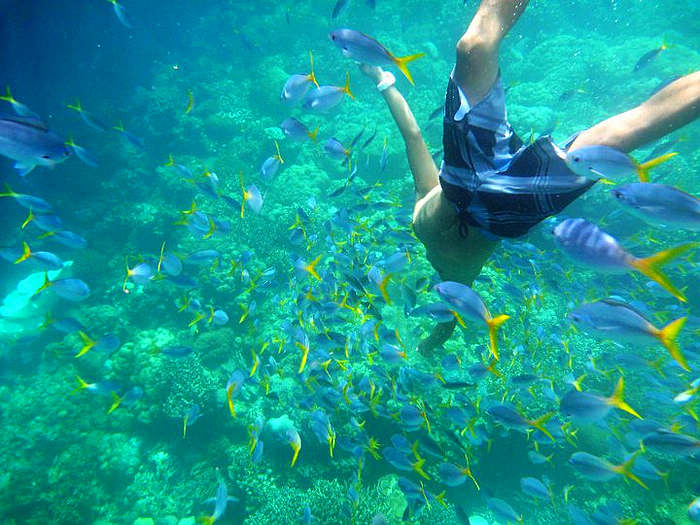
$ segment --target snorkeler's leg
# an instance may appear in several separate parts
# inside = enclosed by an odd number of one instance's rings
[[[487,95],[498,76],[498,55],[500,43],[525,9],[529,0],[482,0],[482,1],[467,30],[457,43],[457,57],[455,69],[455,80],[465,94],[471,106],[475,105]]]
[[[433,329],[429,336],[421,341],[418,346],[418,349],[421,354],[425,356],[430,353],[435,349],[444,344],[451,336],[455,328],[457,323],[456,319],[445,323],[438,323]]]
[[[658,139],[671,132],[697,119],[700,115],[700,70],[674,81],[640,105],[630,110],[607,119],[580,133],[571,145],[570,151],[589,145],[603,145],[612,147],[625,152],[629,152],[643,145]]]

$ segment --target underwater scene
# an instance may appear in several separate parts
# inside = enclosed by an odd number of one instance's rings
[[[700,126],[700,4],[695,0],[260,0],[0,0],[0,462],[0,524],[193,524],[700,524]]]

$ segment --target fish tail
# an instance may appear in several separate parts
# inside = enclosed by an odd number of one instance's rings
[[[23,253],[15,262],[14,260],[14,264],[18,264],[28,259],[32,256],[32,253],[27,243],[23,241]]]
[[[13,97],[11,93],[11,91],[9,85],[6,85],[6,93],[4,96],[0,96],[0,100],[5,101],[11,103],[16,102]]]
[[[230,384],[226,390],[228,407],[232,417],[235,419],[236,418],[236,414],[234,404],[232,397],[232,394],[234,386],[233,384]]]
[[[111,394],[113,401],[112,405],[110,407],[107,412],[108,416],[110,414],[119,407],[123,399],[123,397],[121,397],[113,391],[112,390]]]
[[[670,152],[650,160],[639,165],[637,171],[638,176],[641,182],[648,182],[649,178],[648,171],[657,166],[665,162],[679,153],[677,152]]]
[[[638,450],[626,461],[620,465],[613,465],[613,470],[619,474],[622,475],[638,484],[644,488],[648,490],[648,488],[636,475],[632,473],[632,469],[635,461],[638,456],[641,452],[641,450]]]
[[[499,360],[495,359],[486,367],[486,370],[496,377],[501,378],[502,378],[502,373],[498,370],[496,369],[496,365],[498,361]]]
[[[291,463],[291,467],[295,467],[294,466],[297,460],[299,452],[301,448],[301,445],[295,442],[293,442],[289,444],[292,447],[293,451],[293,457]]]
[[[412,467],[415,472],[419,475],[427,480],[430,480],[430,478],[425,472],[423,469],[423,464],[425,463],[425,459],[422,458],[411,464]]]
[[[314,72],[314,60],[313,55],[311,51],[309,51],[310,63],[311,70],[309,74],[309,79],[318,89],[319,85]]]
[[[342,90],[345,93],[351,98],[352,98],[354,101],[355,97],[350,90],[349,79],[349,72],[346,72],[346,79],[345,84]]]
[[[501,324],[511,317],[507,315],[500,315],[489,319],[486,321],[488,326],[490,343],[490,349],[491,353],[497,361],[499,358],[498,348],[497,341],[497,331]]]
[[[556,414],[553,412],[549,412],[537,419],[529,422],[531,426],[535,428],[551,439],[549,440],[555,441],[552,435],[543,425],[552,418]]]
[[[9,185],[10,184],[5,183],[4,186],[5,191],[2,193],[0,193],[0,197],[15,197],[17,194],[13,191]]]
[[[307,361],[309,350],[308,346],[304,345],[300,344],[302,343],[296,342],[297,346],[302,350],[302,357],[298,371],[298,375],[302,373],[305,367]]]
[[[620,377],[613,393],[609,399],[608,402],[612,405],[642,420],[642,417],[638,413],[623,400],[624,388],[624,381],[623,377]]]
[[[391,300],[388,295],[387,291],[387,287],[392,275],[392,274],[388,272],[380,284],[379,287],[381,294],[388,306],[392,304]]]
[[[79,391],[88,387],[90,385],[85,381],[80,377],[81,376],[76,375],[76,380],[78,381],[78,385],[71,393],[71,395]]]
[[[321,281],[321,278],[317,272],[315,268],[321,258],[321,255],[319,255],[310,263],[304,267],[305,270],[313,276],[316,280]]]
[[[79,334],[83,342],[83,346],[79,352],[75,356],[76,359],[84,355],[96,345],[96,341],[92,340],[85,332],[81,331],[80,330]]]
[[[410,55],[402,57],[393,57],[394,63],[409,81],[411,85],[415,85],[415,84],[409,70],[408,71],[407,64],[426,55],[423,53],[418,53],[416,54]]]
[[[309,138],[315,143],[317,142],[317,136],[320,129],[320,126],[317,126],[313,131],[309,132],[308,133]]]
[[[48,272],[45,272],[45,276],[44,283],[32,296],[33,297],[37,296],[42,292],[48,288],[53,283],[49,280],[48,276]]]
[[[681,317],[681,318],[674,320],[659,331],[657,336],[673,358],[681,367],[687,371],[691,370],[690,369],[684,357],[676,340],[679,333],[686,321],[688,317]]]
[[[656,282],[675,297],[683,302],[688,302],[683,293],[672,284],[666,275],[662,273],[660,267],[664,264],[686,252],[690,249],[697,247],[700,243],[688,243],[663,251],[646,258],[636,259],[631,262],[633,267],[652,280]]]

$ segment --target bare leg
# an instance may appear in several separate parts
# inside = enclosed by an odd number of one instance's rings
[[[629,152],[643,145],[658,139],[671,132],[691,122],[700,116],[700,70],[676,80],[635,108],[605,120],[582,132],[575,140],[570,148],[572,150],[591,145],[603,145],[612,147],[625,152]]]
[[[466,32],[460,39],[457,45],[457,57],[455,71],[455,80],[464,92],[472,106],[476,104],[486,96],[497,78],[499,69],[498,62],[498,55],[500,43],[525,9],[529,0],[482,0],[480,5]]]

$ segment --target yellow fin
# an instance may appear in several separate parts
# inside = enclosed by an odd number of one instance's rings
[[[642,420],[642,417],[623,400],[624,388],[624,381],[623,377],[620,377],[613,393],[608,399],[608,403]]]
[[[550,412],[546,414],[535,420],[527,422],[533,427],[540,431],[548,437],[554,442],[554,439],[550,432],[543,425],[552,418],[555,414],[554,412]]]
[[[350,98],[355,99],[355,97],[350,90],[349,81],[349,73],[346,73],[346,79],[344,87],[342,89],[343,92],[347,94]]]
[[[409,70],[408,71],[407,64],[426,55],[423,53],[418,53],[416,54],[410,55],[402,57],[396,57],[392,56],[393,61],[398,68],[404,75],[409,81],[411,85],[415,85]]]
[[[391,279],[392,275],[391,273],[387,273],[386,275],[380,284],[379,287],[381,294],[387,305],[391,305],[392,303],[391,299],[389,297],[386,289],[390,279]]]
[[[648,278],[656,282],[675,297],[684,302],[688,302],[683,293],[672,284],[666,275],[662,273],[660,269],[662,265],[679,256],[689,250],[698,246],[698,243],[687,243],[682,245],[660,252],[646,258],[634,259],[630,262],[631,266],[639,271]]]
[[[638,165],[637,169],[637,173],[639,178],[641,182],[648,182],[649,180],[648,171],[657,166],[665,162],[679,153],[676,152],[670,152],[650,160],[642,164]]]
[[[636,475],[631,472],[632,468],[637,457],[642,451],[637,451],[626,461],[620,465],[613,465],[613,470],[618,473],[630,479],[644,488],[648,490],[648,488]]]
[[[14,260],[14,264],[18,264],[30,258],[32,254],[30,249],[27,243],[23,242],[23,253],[15,262]]]
[[[321,278],[315,269],[316,265],[317,265],[321,258],[321,255],[319,255],[310,263],[304,267],[305,270],[313,276],[316,280],[321,281]]]
[[[497,331],[501,324],[502,324],[511,317],[504,314],[505,315],[500,315],[487,320],[486,322],[488,326],[490,343],[490,351],[497,361],[499,359],[499,355],[497,341]]]
[[[691,371],[684,357],[676,340],[679,332],[684,325],[688,317],[682,317],[670,323],[658,332],[657,336],[673,358],[681,367],[687,371]]]

